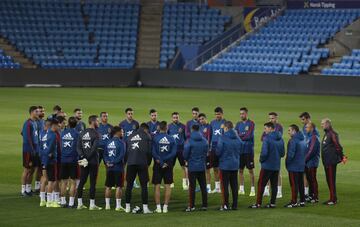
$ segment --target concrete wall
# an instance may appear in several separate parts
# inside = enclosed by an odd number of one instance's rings
[[[0,87],[22,87],[28,84],[57,84],[66,87],[124,87],[137,86],[137,82],[141,81],[143,86],[148,87],[200,88],[204,89],[262,92],[285,93],[319,94],[330,95],[347,95],[360,96],[360,77],[313,76],[310,75],[298,76],[260,74],[222,73],[183,71],[155,70],[27,70],[22,69],[18,70],[0,70]]]

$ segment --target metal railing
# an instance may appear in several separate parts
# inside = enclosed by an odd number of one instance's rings
[[[245,24],[238,24],[231,28],[228,32],[232,29],[236,29],[234,31],[224,37],[224,38],[212,45],[211,40],[209,44],[205,44],[205,46],[209,46],[196,57],[187,63],[185,65],[183,69],[188,70],[200,70],[202,65],[211,61],[213,58],[226,51],[233,46],[238,44],[242,40],[246,38],[250,35],[256,32],[270,21],[281,15],[285,8],[283,7],[273,15],[272,15],[266,20],[261,23],[251,31],[245,34],[245,26],[249,25],[254,21],[252,20]],[[270,8],[266,11],[262,12],[259,16],[260,17],[269,13],[269,12],[275,8]]]

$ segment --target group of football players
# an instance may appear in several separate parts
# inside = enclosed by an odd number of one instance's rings
[[[158,121],[158,113],[154,108],[149,111],[150,121],[139,124],[134,118],[134,109],[125,108],[125,119],[116,126],[108,124],[108,112],[101,112],[99,116],[89,115],[87,125],[82,120],[83,111],[79,108],[74,109],[74,115],[68,118],[60,106],[56,105],[52,114],[45,118],[45,109],[41,106],[30,106],[29,111],[30,118],[25,121],[22,129],[23,145],[23,166],[21,195],[30,197],[33,193],[32,187],[33,175],[35,179],[35,191],[40,195],[40,207],[88,209],[83,203],[83,191],[88,178],[90,182],[89,195],[90,199],[89,210],[102,210],[94,203],[99,166],[104,165],[106,169],[105,192],[105,210],[110,210],[111,193],[115,190],[116,205],[114,210],[137,213],[167,213],[174,183],[173,178],[174,167],[177,159],[181,167],[183,190],[187,190],[189,194],[188,206],[184,211],[191,212],[195,210],[195,195],[197,190],[201,191],[202,199],[201,210],[208,210],[208,193],[222,193],[220,210],[236,210],[238,206],[238,195],[245,195],[244,178],[244,168],[250,172],[250,196],[256,196],[256,202],[248,208],[261,208],[263,196],[271,196],[270,203],[265,208],[276,208],[276,198],[282,198],[281,160],[286,154],[285,162],[291,188],[291,199],[285,208],[304,207],[306,203],[319,203],[317,173],[321,154],[331,198],[323,203],[331,206],[337,204],[336,187],[336,168],[339,163],[346,163],[347,159],[339,142],[338,134],[333,130],[330,118],[325,118],[320,122],[325,134],[320,143],[320,135],[308,112],[301,113],[299,117],[303,125],[301,129],[295,124],[291,124],[287,130],[290,137],[285,150],[282,125],[278,121],[278,115],[275,111],[268,114],[269,121],[264,124],[264,130],[260,139],[262,143],[259,160],[261,167],[256,190],[255,185],[254,139],[255,123],[248,116],[249,112],[246,107],[240,108],[240,121],[235,124],[225,119],[222,107],[214,108],[214,119],[208,124],[207,116],[196,107],[192,108],[192,119],[184,124],[180,122],[180,114],[176,112],[171,113],[171,122]],[[151,182],[154,186],[156,209],[152,212],[148,207],[149,168],[152,163],[152,178]],[[141,187],[142,207],[135,207],[131,210],[132,187]],[[122,190],[126,181],[125,207],[121,206]],[[162,207],[160,194],[164,186],[164,199]],[[232,204],[229,203],[229,186],[232,194]],[[215,184],[211,189],[212,177]]]

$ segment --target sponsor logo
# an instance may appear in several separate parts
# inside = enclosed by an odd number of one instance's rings
[[[126,133],[127,137],[131,135],[132,135],[133,131],[132,129],[131,131],[127,131]]]
[[[64,141],[63,146],[64,148],[69,147],[71,147],[71,141]]]
[[[140,136],[138,135],[136,135],[129,140],[131,141],[141,141],[142,140]]]
[[[84,145],[84,149],[89,148],[90,148],[90,142],[85,142]]]
[[[107,145],[107,148],[110,149],[116,149],[116,146],[114,141],[113,141]]]
[[[85,140],[91,140],[89,133],[88,131],[87,133],[83,135],[82,139]]]
[[[179,135],[180,134],[175,134],[171,136],[176,140],[180,140]]]
[[[64,140],[74,140],[74,139],[71,135],[71,133],[69,133],[65,134],[62,138]]]
[[[167,152],[168,150],[168,146],[166,145],[164,146],[160,146],[160,152]]]
[[[139,142],[136,142],[131,144],[131,148],[134,150],[135,149],[139,149]]]
[[[164,138],[160,139],[159,144],[170,144],[169,139],[168,141],[167,137],[162,137]]]
[[[221,129],[216,129],[218,130],[214,130],[214,135],[221,135]]]
[[[115,149],[111,149],[110,151],[109,149],[108,157],[115,156],[115,152],[116,150]]]
[[[109,135],[107,134],[103,134],[102,136],[102,140],[108,140],[109,139]]]

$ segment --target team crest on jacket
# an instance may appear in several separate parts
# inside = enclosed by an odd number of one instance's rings
[[[136,125],[134,125],[131,127],[135,130],[136,129]]]
[[[180,133],[182,133],[183,129],[181,128],[179,128],[178,131]]]
[[[111,133],[111,128],[108,128],[107,132],[108,130],[108,133]]]

